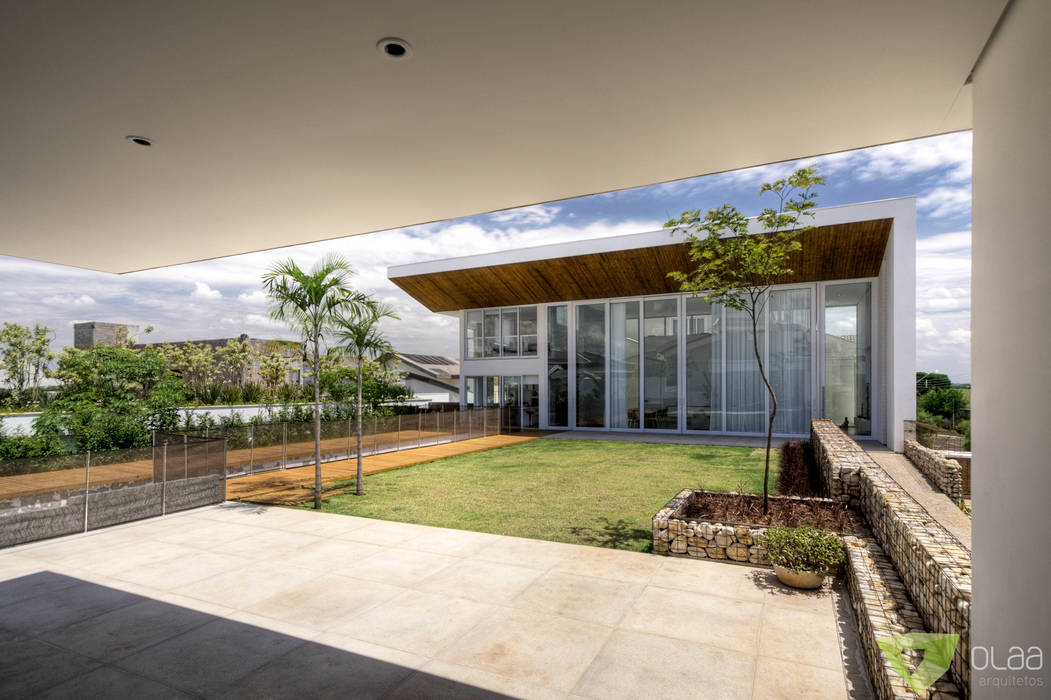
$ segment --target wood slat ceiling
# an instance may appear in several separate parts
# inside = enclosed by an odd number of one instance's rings
[[[677,285],[666,276],[669,271],[687,271],[690,267],[687,244],[675,244],[506,264],[392,278],[393,282],[433,312],[441,312],[472,308],[671,293],[678,291]],[[783,283],[796,283],[872,277],[878,276],[893,219],[879,219],[813,228],[802,235],[802,249],[793,255],[790,266],[794,272]]]

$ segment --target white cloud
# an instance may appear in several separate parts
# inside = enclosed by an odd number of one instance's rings
[[[43,301],[46,304],[70,307],[80,307],[93,306],[97,304],[96,300],[89,295],[83,294],[77,296],[65,294],[58,294],[44,298]]]
[[[488,215],[488,219],[497,223],[527,226],[547,225],[554,220],[563,207],[551,204],[540,204],[495,212]]]
[[[239,302],[252,305],[264,305],[268,302],[268,298],[265,292],[261,289],[257,289],[252,291],[247,291],[237,296]]]
[[[939,186],[926,192],[917,199],[917,209],[934,218],[942,218],[969,214],[971,205],[971,189],[969,184],[958,186]]]
[[[879,179],[890,180],[899,179],[943,168],[948,168],[943,177],[947,182],[970,183],[972,164],[972,132],[960,132],[942,136],[895,143],[867,149],[856,153],[864,153],[864,161],[857,170],[857,177],[863,181]]]
[[[194,291],[190,294],[191,298],[203,300],[213,300],[222,299],[221,291],[213,289],[206,283],[200,281],[196,281]]]
[[[970,381],[970,354],[971,290],[970,267],[971,233],[966,231],[940,234],[919,239],[917,243],[917,318],[916,322],[917,366],[920,371],[939,371],[947,373],[954,381]]]

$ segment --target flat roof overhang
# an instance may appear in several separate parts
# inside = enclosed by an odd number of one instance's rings
[[[1008,0],[882,0],[878,2],[674,0],[656,3],[599,0],[504,2],[410,0],[394,3],[326,0],[298,3],[257,0],[205,1],[99,0],[95,2],[5,2],[0,10],[0,163],[0,254],[112,272],[126,272],[407,226],[971,128],[971,87],[966,81]],[[412,43],[412,58],[393,62],[376,50],[378,40],[393,33]],[[124,141],[128,134],[155,139],[148,149]]]
[[[689,245],[682,242],[653,244],[672,237],[667,231],[581,242],[578,246],[599,248],[596,252],[549,256],[531,255],[529,249],[522,252],[530,259],[500,263],[497,255],[433,262],[434,271],[413,274],[412,270],[428,264],[400,266],[389,271],[390,280],[430,310],[436,312],[450,312],[464,309],[566,301],[651,295],[678,292],[680,287],[666,275],[670,271],[686,271],[693,267],[688,255]],[[794,273],[779,281],[783,284],[878,277],[893,224],[893,218],[876,219],[817,226],[801,234],[802,249],[794,253],[789,265]],[[572,251],[565,246],[545,246],[531,251],[562,248],[559,252]],[[473,264],[479,260],[492,260],[494,264]]]

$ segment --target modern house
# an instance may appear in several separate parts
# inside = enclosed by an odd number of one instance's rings
[[[461,345],[460,400],[463,405],[506,407],[509,427],[741,435],[765,435],[768,398],[754,359],[750,322],[745,314],[681,292],[666,273],[690,268],[687,243],[664,230],[397,266],[388,270],[389,279],[431,310],[459,316]],[[915,199],[906,198],[818,209],[813,228],[802,235],[803,248],[792,261],[793,275],[770,291],[759,340],[779,404],[774,434],[785,436],[807,435],[811,418],[830,417],[852,435],[874,439],[902,450],[904,421],[914,419],[915,335]]]
[[[452,357],[397,352],[397,371],[405,376],[400,383],[407,387],[415,398],[438,403],[458,402],[460,397],[459,362]]]

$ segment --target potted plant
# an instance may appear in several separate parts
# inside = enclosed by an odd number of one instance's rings
[[[786,585],[798,588],[811,589],[820,587],[828,574],[842,565],[845,560],[844,546],[840,538],[834,533],[809,527],[791,528],[774,527],[767,530],[762,539],[766,560],[771,563],[779,580]]]

